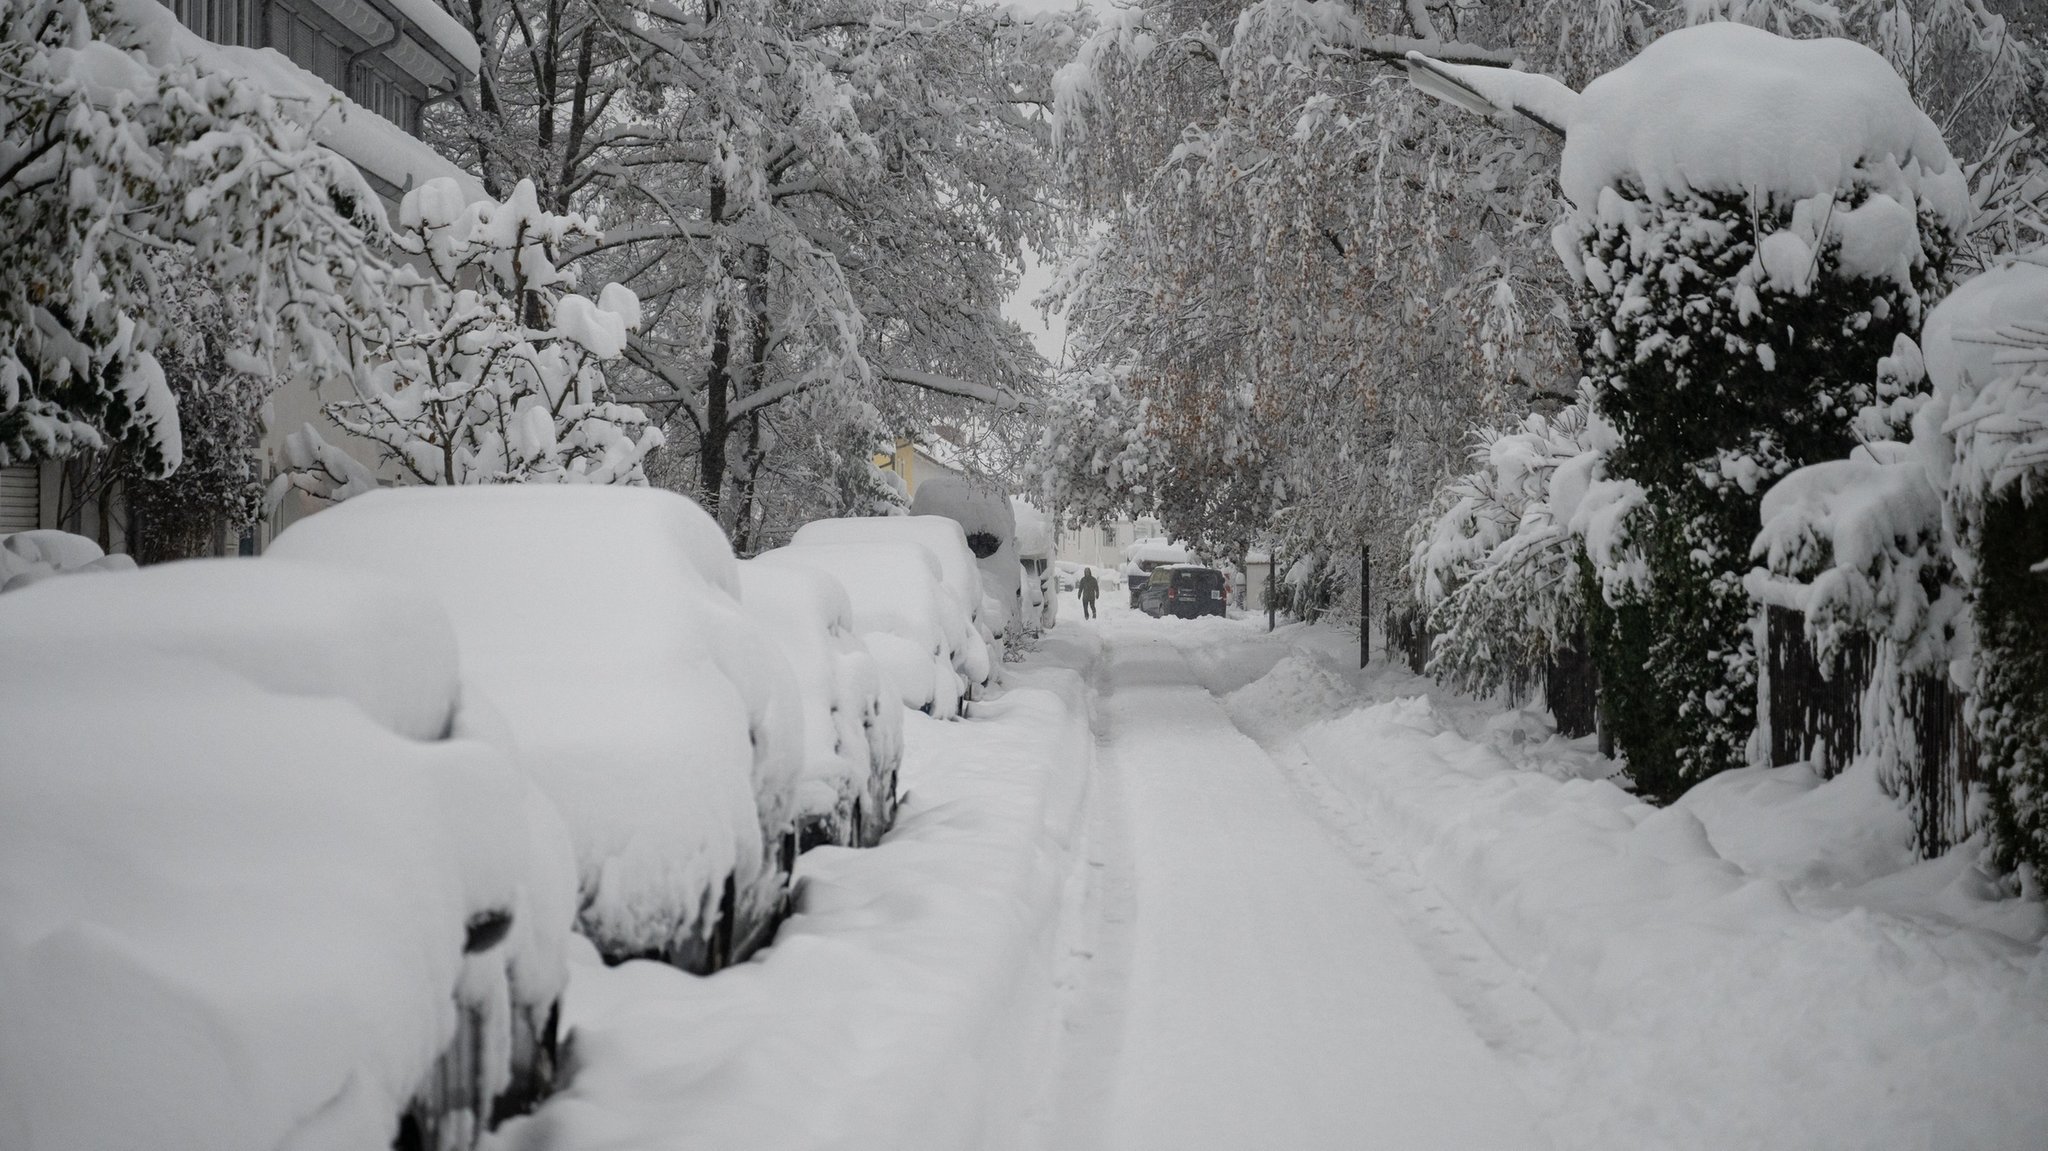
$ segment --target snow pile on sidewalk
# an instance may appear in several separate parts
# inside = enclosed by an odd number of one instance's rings
[[[1699,786],[1671,809],[1654,809],[1606,781],[1526,768],[1536,750],[1558,748],[1517,724],[1449,714],[1423,696],[1375,704],[1307,729],[1301,740],[1314,762],[1363,806],[1398,850],[1517,967],[1583,1040],[1554,1115],[1561,1145],[1597,1147],[1872,1149],[2038,1147],[2048,1114],[2039,1074],[2048,1064],[2048,962],[2041,905],[1992,900],[1968,850],[1914,865],[1907,826],[1864,769],[1821,784],[1802,767],[1733,771]],[[1581,776],[1599,776],[1604,760],[1580,749]]]
[[[574,968],[564,1018],[574,1079],[538,1113],[503,1127],[489,1145],[501,1151],[580,1151],[591,1148],[873,1148],[877,1151],[1011,1147],[1043,1075],[1053,1039],[1055,931],[1094,748],[1083,685],[1074,672],[1025,662],[1000,697],[975,705],[974,719],[955,723],[909,714],[898,826],[880,846],[864,851],[821,846],[800,858],[798,911],[757,959],[703,979],[643,961],[606,969],[590,957]]]

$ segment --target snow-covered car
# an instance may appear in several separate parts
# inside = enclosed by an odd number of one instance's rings
[[[960,525],[965,542],[979,572],[981,587],[987,601],[980,616],[995,639],[1007,648],[1022,642],[1023,633],[1037,634],[1037,621],[1025,619],[1020,558],[1017,548],[1015,511],[1006,492],[989,482],[961,476],[937,476],[920,483],[911,502],[912,517],[935,516],[950,519]]]
[[[1011,501],[1014,516],[1016,548],[1021,569],[1023,598],[1027,632],[1041,634],[1057,624],[1059,582],[1055,572],[1053,556],[1055,538],[1050,519],[1022,496],[1012,496]]]
[[[766,942],[784,910],[795,853],[795,786],[802,762],[801,704],[793,674],[779,652],[740,612],[737,567],[721,532],[692,501],[644,487],[520,486],[381,489],[295,523],[273,543],[269,556],[385,573],[435,593],[455,624],[465,720],[510,756],[560,806],[575,844],[579,876],[579,928],[608,960],[651,956],[700,973],[730,964]]]
[[[796,675],[804,706],[804,769],[797,791],[799,852],[821,842],[855,847],[873,845],[893,822],[897,796],[896,779],[903,748],[903,712],[898,691],[854,628],[852,604],[841,582],[824,572],[789,564],[756,559],[740,562],[742,605],[750,619],[779,645]]]
[[[941,585],[934,556],[918,544],[870,541],[866,544],[789,546],[762,553],[754,562],[789,566],[830,576],[839,582],[849,599],[853,628],[879,664],[905,706],[944,719],[957,718],[969,687],[971,662],[962,649],[980,650],[985,664],[987,648],[957,600]]]
[[[958,644],[961,671],[967,676],[969,698],[977,698],[991,683],[997,668],[991,648],[994,634],[983,617],[985,592],[973,552],[958,521],[940,515],[827,518],[806,524],[793,535],[790,546],[848,545],[858,547],[880,544],[910,544],[923,548],[932,558],[941,589],[954,600],[969,626],[970,636]]]
[[[496,1119],[528,1108],[554,1081],[555,1031],[575,902],[573,853],[559,813],[495,748],[459,730],[452,630],[431,599],[385,581],[261,560],[202,560],[88,578],[51,580],[0,598],[0,1091],[0,1142],[13,1149],[136,1147],[221,1151],[306,1146],[472,1147]]]

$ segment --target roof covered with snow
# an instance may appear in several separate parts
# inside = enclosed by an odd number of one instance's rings
[[[398,193],[439,177],[455,179],[469,200],[485,199],[485,190],[476,178],[397,125],[351,101],[325,81],[274,50],[215,45],[184,27],[165,6],[150,0],[116,0],[119,14],[138,29],[151,62],[162,66],[177,60],[191,60],[205,69],[243,78],[282,101],[299,102],[315,117],[314,138],[348,160],[360,170]],[[466,58],[473,73],[477,49],[471,42]],[[404,0],[437,11],[429,0]],[[454,25],[453,19],[440,12],[441,20]]]

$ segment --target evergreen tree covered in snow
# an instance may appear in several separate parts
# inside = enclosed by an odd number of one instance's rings
[[[208,293],[193,293],[188,280],[165,276],[166,286],[183,299],[157,353],[176,404],[183,452],[181,465],[166,477],[127,474],[121,481],[127,497],[129,552],[144,564],[210,554],[217,545],[230,548],[262,515],[265,484],[260,444],[271,381],[233,368],[225,355],[231,309]]]
[[[1673,796],[1691,781],[1744,762],[1755,719],[1756,662],[1749,597],[1741,584],[1764,487],[1796,466],[1846,454],[1874,366],[1901,333],[1916,331],[1968,215],[1963,173],[1884,59],[1845,41],[1798,42],[1724,23],[1672,33],[1624,67],[1587,87],[1568,125],[1563,182],[1576,210],[1559,229],[1558,246],[1585,284],[1585,367],[1599,406],[1620,434],[1608,468],[1643,487],[1649,500],[1632,533],[1647,562],[1648,585],[1615,601],[1615,627],[1598,649],[1616,733],[1640,785],[1653,794]],[[1766,105],[1779,124],[1760,132]]]
[[[377,201],[354,169],[310,139],[312,109],[288,109],[253,86],[166,55],[148,27],[173,19],[164,8],[138,0],[27,0],[0,8],[0,226],[13,241],[0,276],[0,464],[120,447],[141,475],[165,475],[184,458],[175,394],[157,357],[168,266],[235,304],[220,344],[234,369],[267,378],[277,370],[318,379],[342,365],[331,333],[360,301],[351,298],[379,216]]]
[[[438,178],[406,194],[393,235],[396,247],[422,265],[396,264],[383,274],[387,321],[356,330],[354,395],[326,408],[338,426],[375,443],[411,482],[443,485],[516,482],[645,483],[641,459],[663,441],[642,410],[608,400],[602,365],[622,355],[629,331],[639,324],[639,303],[630,290],[609,283],[595,300],[573,293],[577,277],[554,262],[567,245],[600,235],[591,220],[542,210],[531,182],[521,181],[506,200],[466,203],[455,180]],[[363,480],[308,425],[288,441],[293,470],[278,480],[279,494],[293,486],[330,500],[360,493]]]
[[[1764,487],[1796,466],[1845,454],[1876,363],[1903,333],[1915,332],[1964,233],[1970,207],[1966,176],[1900,78],[1878,54],[1843,40],[1792,41],[1735,23],[1676,31],[1578,94],[1541,77],[1440,63],[1426,69],[1459,102],[1535,112],[1567,134],[1560,177],[1571,208],[1553,240],[1582,288],[1582,357],[1597,407],[1619,433],[1607,469],[1644,489],[1645,503],[1627,519],[1627,545],[1641,555],[1643,578],[1607,584],[1595,611],[1594,646],[1609,718],[1641,787],[1666,798],[1700,777],[1743,762],[1755,724],[1754,610],[1741,581]]]
[[[2042,495],[2048,458],[2048,265],[2021,259],[1965,282],[1932,313],[1919,342],[1901,339],[1879,374],[1878,395],[1859,420],[1870,441],[1843,458],[1802,468],[1778,483],[1767,497],[1755,554],[1766,566],[1748,579],[1759,599],[1800,610],[1816,645],[1824,654],[1852,634],[1874,639],[1881,657],[1865,698],[1861,754],[1875,758],[1886,790],[1915,812],[1924,852],[1958,841],[1981,827],[1971,795],[1924,796],[1907,698],[1915,676],[1944,676],[1969,693],[1971,723],[1982,757],[1975,773],[1988,793],[1988,822],[2001,868],[2048,875],[2048,640],[2048,600],[2039,587],[2048,557],[2048,502]],[[1930,826],[1936,812],[1952,812],[1952,826]]]

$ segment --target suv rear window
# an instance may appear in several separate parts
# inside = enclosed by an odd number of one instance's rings
[[[1181,588],[1212,589],[1221,587],[1223,582],[1222,572],[1214,570],[1192,570],[1184,569],[1174,571],[1172,578],[1174,586]]]

